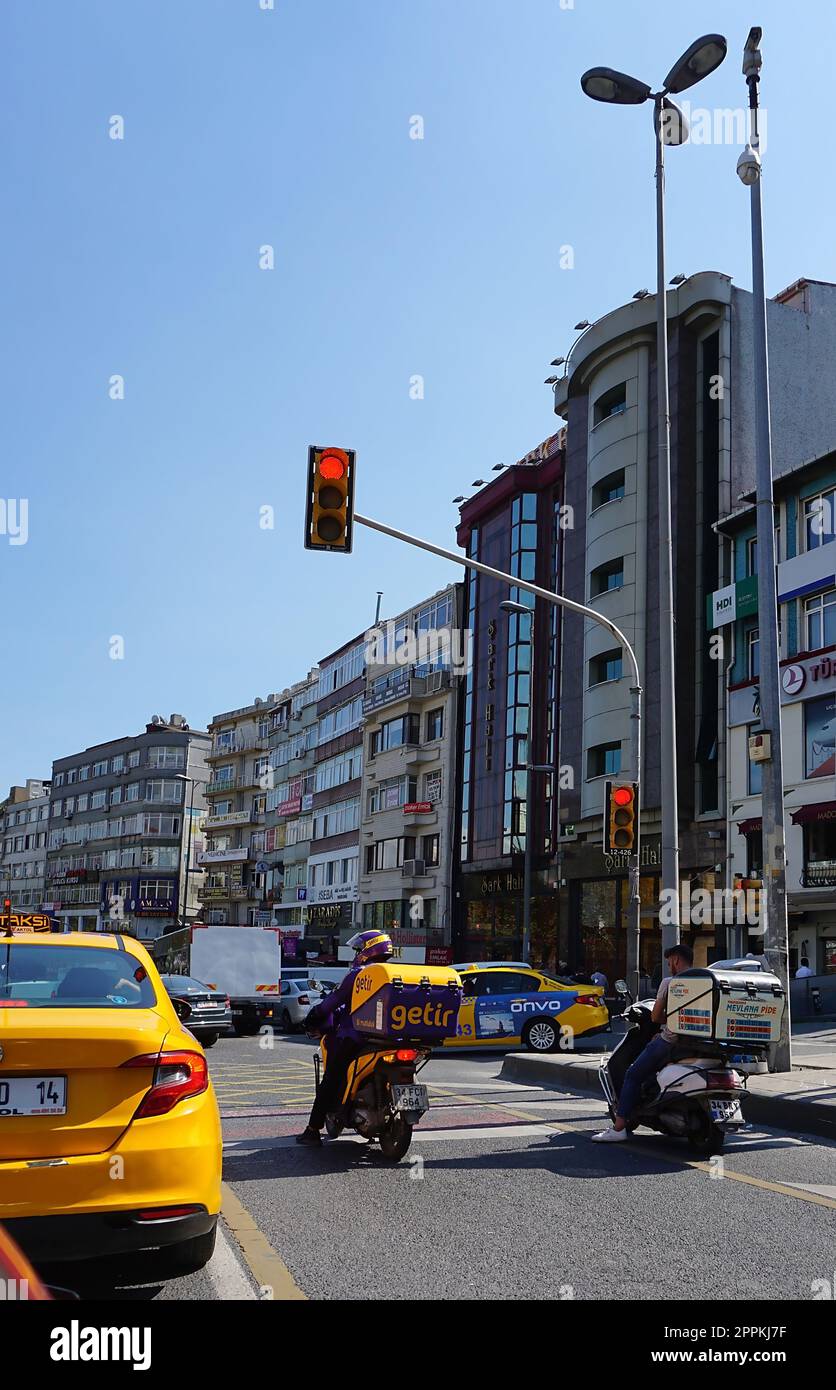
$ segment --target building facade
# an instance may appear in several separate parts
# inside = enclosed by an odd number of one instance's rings
[[[156,715],[140,735],[111,740],[53,762],[44,908],[59,920],[64,930],[123,930],[150,941],[196,916],[199,872],[186,874],[188,857],[193,867],[203,851],[199,825],[204,812],[202,789],[209,735],[191,729],[181,714],[165,719]]]
[[[724,718],[725,676],[707,619],[706,599],[726,582],[715,524],[755,482],[751,295],[733,286],[729,277],[707,271],[690,277],[668,294],[673,562],[675,623],[674,692],[660,689],[655,297],[625,304],[589,327],[571,352],[567,372],[555,387],[555,411],[567,421],[566,495],[575,523],[565,534],[563,581],[566,596],[598,608],[621,627],[637,653],[644,693],[642,789],[641,969],[657,977],[661,966],[658,904],[661,861],[660,713],[662,700],[674,700],[676,709],[681,881],[710,891],[723,885],[725,875],[727,755]],[[627,662],[604,630],[568,613],[563,625],[560,760],[574,767],[574,780],[561,801],[560,873],[567,926],[566,957],[575,968],[600,969],[611,978],[624,973],[626,960],[627,867],[622,856],[602,851],[602,816],[606,780],[625,774],[629,741],[630,697]],[[836,407],[829,384],[836,362],[836,287],[802,281],[768,304],[775,472],[799,462],[799,451],[836,438]],[[718,923],[682,923],[700,964],[727,952],[727,933]]]
[[[555,964],[559,954],[558,898],[554,870],[560,787],[556,725],[561,619],[555,606],[488,576],[469,571],[466,581],[463,622],[472,640],[472,667],[462,683],[460,758],[461,801],[453,921],[456,960],[520,959],[523,941],[523,874],[526,834],[532,833],[532,957],[539,963]],[[562,430],[500,475],[462,506],[456,539],[470,557],[554,591],[560,583],[566,516],[563,506],[564,452]],[[526,826],[527,763],[553,770],[532,772],[533,824]],[[506,600],[517,601],[530,611],[525,614],[509,613],[499,606]]]
[[[303,958],[306,917],[305,902],[312,821],[317,723],[318,668],[314,668],[305,679],[282,693],[271,717],[270,754],[273,782],[267,801],[265,858],[268,864],[267,898],[271,913],[270,923],[281,930],[285,958]]]
[[[279,697],[271,694],[266,699],[256,698],[252,704],[214,716],[209,727],[210,746],[207,752],[206,812],[204,826],[207,845],[197,860],[205,875],[202,887],[203,918],[209,925],[257,925],[266,909],[267,867],[265,860],[267,794],[271,785],[270,758],[271,717]]]
[[[463,585],[453,584],[394,618],[383,620],[368,633],[363,710],[364,749],[360,811],[359,920],[363,928],[389,931],[399,959],[421,963],[443,963],[452,961],[453,870],[457,837],[456,781],[459,684],[468,666],[469,652],[462,630]]]
[[[25,786],[13,786],[0,806],[0,882],[3,898],[11,899],[12,911],[40,911],[45,901],[46,869],[50,784],[47,780],[27,779]]]
[[[779,475],[774,484],[780,648],[781,718],[787,863],[787,896],[791,974],[805,957],[816,974],[836,974],[836,452]],[[755,505],[749,496],[717,528],[728,541],[730,583],[712,596],[708,615],[726,647],[728,678],[727,708],[729,833],[728,885],[760,885],[763,875],[760,792],[762,768],[757,741],[750,751],[750,741],[761,734],[759,686],[758,573]],[[751,931],[746,948],[761,950],[762,938]]]

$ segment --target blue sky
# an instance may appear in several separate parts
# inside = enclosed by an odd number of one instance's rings
[[[800,276],[836,280],[832,181],[822,167],[836,10],[768,1],[680,6],[648,0],[416,0],[276,0],[272,11],[250,0],[4,0],[1,19],[3,215],[0,390],[5,427],[0,497],[29,499],[28,543],[16,546],[0,533],[4,673],[0,795],[10,783],[49,774],[53,758],[141,728],[153,713],[183,712],[194,726],[300,678],[316,659],[371,622],[378,588],[387,614],[416,602],[459,570],[360,529],[352,557],[308,555],[300,543],[307,444],[348,444],[358,451],[358,509],[453,546],[457,510],[450,501],[497,462],[517,459],[557,427],[545,378],[551,357],[566,351],[575,321],[599,316],[654,280],[652,147],[649,108],[615,110],[587,101],[577,83],[585,67],[608,63],[657,83],[698,32],[726,32],[731,50],[723,67],[689,95],[693,106],[740,107],[747,98],[739,60],[750,23],[764,26],[764,101],[768,110],[765,199],[769,293]],[[750,285],[748,198],[734,175],[738,146],[700,144],[669,153],[669,272],[717,268]],[[275,270],[259,270],[259,247],[275,247]],[[275,530],[259,529],[259,508],[275,507]],[[125,400],[108,397],[113,374],[125,377]],[[125,140],[109,139],[111,116],[124,117]],[[410,377],[424,376],[424,400],[410,400]],[[411,116],[424,118],[424,140],[409,139]],[[560,247],[574,247],[574,269],[560,269]],[[124,660],[109,657],[113,635],[125,639]]]

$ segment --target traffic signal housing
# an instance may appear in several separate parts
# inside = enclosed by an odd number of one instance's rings
[[[609,852],[616,850],[631,852],[635,847],[638,828],[638,816],[639,812],[637,784],[616,784],[607,780],[606,787],[604,824],[604,849]]]
[[[355,469],[355,451],[333,447],[310,446],[308,461],[308,481],[304,545],[307,549],[350,553],[352,548]]]

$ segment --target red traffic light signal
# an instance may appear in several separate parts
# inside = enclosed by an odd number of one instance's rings
[[[631,852],[635,847],[638,828],[638,788],[636,784],[614,786],[612,782],[606,782],[603,833],[603,845],[606,852],[617,850]]]
[[[338,551],[350,554],[352,547],[353,506],[355,466],[355,453],[351,450],[329,447],[310,446],[309,450],[305,532],[304,544],[307,549]]]

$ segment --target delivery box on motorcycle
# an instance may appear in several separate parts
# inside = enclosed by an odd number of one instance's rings
[[[692,968],[677,975],[671,980],[668,991],[666,1024],[671,1031],[685,1037],[756,1046],[765,1046],[778,1041],[785,1004],[784,992],[778,976],[762,971]]]
[[[455,1035],[462,988],[460,976],[453,968],[389,962],[369,964],[359,971],[354,982],[351,1001],[351,1022],[356,1032],[373,1038],[434,1042]]]

